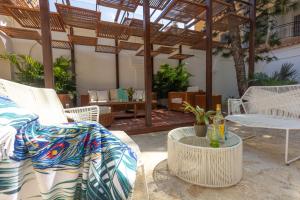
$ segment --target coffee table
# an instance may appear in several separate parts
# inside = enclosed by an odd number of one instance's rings
[[[242,141],[240,137],[231,132],[228,132],[228,138],[224,144],[222,144],[220,148],[213,148],[209,146],[209,141],[205,138],[197,137],[195,134],[194,127],[184,127],[175,129],[169,132],[168,137],[168,167],[171,174],[176,176],[183,180],[193,184],[208,187],[228,187],[236,184],[242,179]]]
[[[125,105],[132,105],[133,107],[133,117],[136,118],[137,118],[138,110],[138,105],[145,105],[145,101],[109,101],[107,102],[100,102],[90,103],[90,105],[107,106],[114,107],[112,106]]]

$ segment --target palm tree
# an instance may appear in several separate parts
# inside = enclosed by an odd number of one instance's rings
[[[272,47],[281,43],[277,36],[276,32],[272,31],[276,23],[275,17],[286,13],[297,8],[298,2],[291,0],[257,0],[256,3],[257,14],[255,39],[256,45],[256,61],[261,60],[269,62],[273,61],[276,57],[271,57],[267,55],[260,55],[261,52],[265,53],[269,51],[271,46]],[[249,25],[247,24],[241,27],[232,25],[229,25],[228,30],[228,35],[226,39],[228,44],[229,49],[219,48],[214,53],[221,53],[225,57],[232,56],[235,64],[235,68],[237,80],[238,90],[240,95],[242,95],[248,87],[248,78],[246,74],[246,66],[248,55],[245,46],[248,42],[249,38]],[[228,3],[232,3],[232,7],[227,11],[233,13],[237,13],[236,7],[243,7],[239,1],[232,0],[228,0]],[[244,9],[244,15],[249,15],[249,9]],[[257,47],[262,47],[262,46],[266,47],[262,49]]]

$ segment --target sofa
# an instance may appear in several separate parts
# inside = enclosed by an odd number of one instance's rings
[[[80,95],[80,102],[81,106],[86,105],[97,105],[95,104],[100,103],[102,104],[107,102],[108,106],[111,102],[128,101],[128,98],[127,91],[124,89],[119,88],[119,89],[100,90],[89,90],[87,94]],[[111,105],[111,112],[118,112],[126,110],[133,109],[132,105],[121,104],[119,105]],[[146,91],[137,89],[135,92],[133,96],[133,101],[145,101],[145,92]],[[157,107],[157,100],[156,93],[152,92],[152,107],[155,108]],[[144,110],[145,108],[143,104],[137,105],[138,110]]]
[[[192,86],[187,88],[187,91],[183,92],[169,92],[168,95],[168,109],[172,111],[177,111],[184,112],[184,108],[182,105],[183,101],[187,102],[193,106],[195,106],[195,96],[198,95],[205,95],[205,92],[199,89],[200,88],[196,86]]]

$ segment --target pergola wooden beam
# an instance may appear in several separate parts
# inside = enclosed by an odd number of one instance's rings
[[[145,111],[146,115],[145,116],[145,121],[147,127],[152,126],[152,75],[153,73],[151,63],[151,53],[150,32],[150,12],[149,1],[143,1],[143,16],[144,22],[143,20],[144,26],[144,69],[145,89]]]
[[[42,39],[41,37],[42,43],[43,62],[44,68],[44,75],[45,87],[48,88],[54,88],[54,84],[53,65],[53,59],[51,43],[52,38],[51,38],[50,17],[50,13],[49,4],[48,0],[39,0],[40,8],[40,15],[41,27]]]

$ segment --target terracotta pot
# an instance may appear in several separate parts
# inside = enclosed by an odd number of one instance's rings
[[[196,125],[195,123],[194,127],[196,135],[196,136],[201,137],[205,137],[206,135],[207,130],[207,126],[205,125]]]

